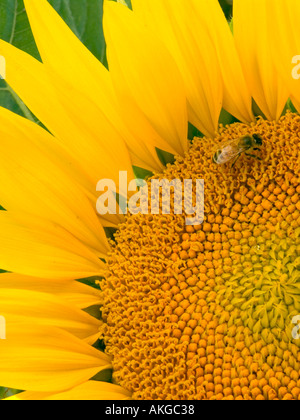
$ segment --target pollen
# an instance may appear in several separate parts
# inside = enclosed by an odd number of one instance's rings
[[[300,313],[300,218],[299,151],[300,117],[289,112],[277,122],[270,122],[260,119],[250,126],[239,123],[221,128],[217,139],[195,139],[187,155],[166,168],[163,177],[170,179],[205,179],[205,222],[198,226],[186,226],[184,215],[129,215],[116,235],[105,278],[101,283],[103,325],[101,331],[107,353],[113,357],[114,381],[132,392],[134,399],[157,400],[300,400],[300,340],[293,338],[293,318]],[[212,159],[216,144],[252,133],[261,134],[264,146],[257,153],[260,159],[243,154],[235,164],[216,165]]]

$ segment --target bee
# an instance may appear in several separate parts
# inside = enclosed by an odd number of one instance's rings
[[[261,160],[261,158],[256,155],[248,152],[255,151],[259,151],[263,145],[263,141],[262,137],[258,134],[254,134],[252,135],[246,135],[242,137],[232,140],[226,142],[221,144],[220,148],[216,151],[213,157],[213,162],[217,164],[224,164],[229,162],[233,160],[232,168],[243,153],[244,153],[248,156]]]

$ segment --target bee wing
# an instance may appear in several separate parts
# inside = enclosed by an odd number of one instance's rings
[[[220,145],[216,153],[218,155],[217,162],[217,163],[222,164],[223,164],[227,163],[235,158],[245,150],[245,148],[239,144],[241,139],[237,138],[239,139],[230,140]]]

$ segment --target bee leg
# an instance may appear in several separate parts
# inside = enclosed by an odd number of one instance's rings
[[[236,158],[233,163],[231,168],[233,168],[240,157],[242,153],[240,153]]]
[[[262,159],[259,157],[255,155],[247,153],[244,154],[246,155],[259,160],[261,161]]]

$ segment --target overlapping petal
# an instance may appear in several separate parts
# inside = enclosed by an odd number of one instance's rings
[[[26,8],[33,32],[48,76],[60,101],[64,102],[65,111],[74,125],[73,117],[76,116],[77,128],[81,132],[77,142],[81,142],[82,136],[88,134],[82,129],[90,125],[87,131],[90,135],[89,141],[93,146],[94,157],[88,158],[92,161],[105,156],[102,165],[103,169],[108,169],[107,176],[116,168],[126,170],[131,173],[130,161],[128,157],[128,150],[124,148],[124,140],[128,143],[132,163],[137,166],[141,166],[151,170],[158,169],[157,163],[145,152],[143,144],[139,144],[126,127],[120,115],[110,75],[106,68],[98,61],[78,39],[46,0],[29,0],[25,2]],[[35,113],[45,112],[45,125],[49,127],[49,116],[53,127],[55,123],[56,134],[58,137],[58,130],[63,130],[51,116],[48,111],[39,105]],[[25,101],[31,108],[38,101],[29,94]],[[62,141],[68,141],[68,146],[72,148],[72,141],[65,140],[65,133]],[[116,173],[108,178],[118,181]],[[89,110],[88,114],[82,111],[87,105]],[[62,39],[68,44],[68,52],[65,48]],[[11,84],[15,89],[15,79]],[[18,89],[24,91],[22,84]],[[100,174],[98,180],[105,177]],[[77,96],[77,102],[72,99]],[[102,146],[102,152],[97,152]],[[29,74],[27,69],[24,74]],[[105,155],[103,152],[106,146]]]
[[[69,304],[65,303],[59,298],[49,294],[33,291],[13,289],[5,289],[0,286],[0,298],[1,316],[4,316],[8,325],[24,323],[26,325],[40,325],[57,327],[67,331],[77,337],[92,345],[96,342],[99,337],[99,329],[101,322],[95,318]]]
[[[272,5],[268,8],[266,0],[234,0],[234,34],[235,40],[249,87],[252,96],[263,113],[270,120],[276,120],[280,118],[286,103],[289,96],[289,92],[284,85],[281,78],[278,74],[274,61],[270,45],[274,44],[274,39],[271,35],[267,22],[268,16],[276,3],[276,9],[280,3],[286,9],[288,2],[272,2]],[[285,48],[289,50],[290,40],[286,40]],[[285,20],[286,11],[280,15],[280,19]],[[292,57],[291,55],[288,64],[290,65]],[[276,49],[279,47],[275,41]],[[281,26],[278,19],[277,21],[279,26]]]
[[[44,64],[66,81],[76,87],[80,92],[88,94],[90,98],[94,99],[95,103],[99,102],[100,106],[106,105],[109,115],[115,115],[116,111],[114,108],[113,95],[113,91],[108,71],[83,44],[74,34],[55,10],[46,0],[24,0],[26,10],[37,46]]]
[[[0,276],[0,290],[11,289],[45,293],[58,297],[64,302],[76,308],[83,309],[91,306],[98,305],[102,302],[101,301],[98,290],[94,288],[77,281],[71,280],[64,281],[60,279],[48,279],[28,276],[12,273],[2,273]]]
[[[223,81],[224,94],[223,101],[223,107],[234,116],[241,121],[246,122],[250,122],[254,120],[252,109],[252,100],[238,54],[232,33],[218,1],[216,0],[191,0],[189,3],[191,8],[191,12],[198,22],[197,27],[202,34],[205,29],[209,32],[217,53],[218,60],[216,65],[220,67],[221,74]]]
[[[222,106],[223,94],[222,79],[215,46],[212,41],[211,36],[204,25],[198,24],[201,17],[201,8],[202,2],[185,2],[181,0],[133,0],[133,11],[142,23],[152,30],[153,36],[158,35],[163,41],[175,60],[183,78],[188,101],[189,119],[197,128],[207,135],[214,135],[218,127],[218,122]],[[153,54],[152,60],[156,61],[157,54]]]
[[[3,386],[18,389],[40,392],[49,392],[53,393],[65,391],[71,388],[86,382],[100,371],[111,368],[110,359],[103,353],[95,349],[69,333],[57,328],[33,325],[15,324],[7,324],[7,339],[1,341],[0,376],[0,382]]]
[[[50,136],[46,131],[35,124],[0,107],[0,131],[1,135],[0,156],[0,175],[1,181],[0,188],[1,204],[7,210],[25,212],[37,216],[41,215],[45,218],[56,223],[72,233],[75,237],[95,251],[99,255],[105,255],[109,249],[104,230],[96,215],[96,211],[82,191],[59,162],[54,161],[53,155],[40,147],[50,141],[47,137]]]
[[[88,247],[83,244],[70,233],[58,225],[46,219],[40,218],[24,213],[6,212],[0,211],[0,241],[2,245],[0,256],[0,267],[4,270],[34,277],[42,277],[50,279],[56,279],[69,280],[100,275],[105,268],[105,264]]]
[[[43,393],[35,392],[24,392],[12,397],[7,400],[19,400],[23,401],[42,400],[63,400],[67,401],[74,400],[92,401],[101,400],[111,400],[115,401],[122,400],[130,400],[130,393],[121,387],[110,383],[93,381],[89,381],[85,383],[62,393],[56,394]]]
[[[159,148],[169,152],[183,155],[187,148],[187,112],[185,92],[182,78],[174,60],[162,42],[153,34],[144,27],[135,14],[124,6],[113,2],[105,1],[104,24],[105,35],[107,43],[109,67],[120,106],[120,110],[134,137],[139,140],[141,145],[146,145],[150,154],[158,161],[154,148]],[[142,155],[142,149],[136,153]]]
[[[82,183],[92,195],[95,195],[95,186],[99,179],[106,178],[114,179],[118,187],[118,180],[119,170],[126,170],[133,179],[132,166],[128,150],[122,137],[118,131],[121,125],[117,119],[112,124],[100,108],[106,106],[101,99],[97,103],[92,101],[87,92],[80,92],[77,85],[73,85],[27,54],[5,42],[0,41],[0,53],[6,57],[7,66],[10,70],[7,76],[7,81],[36,116],[51,132],[55,137],[54,141],[59,143],[73,159],[81,171]],[[110,81],[108,74],[108,80],[99,80],[98,83],[103,86]],[[93,87],[89,87],[91,92]],[[114,150],[118,150],[117,155]]]
[[[273,61],[280,76],[291,97],[294,104],[300,113],[300,82],[299,78],[300,72],[299,64],[300,58],[300,30],[299,26],[300,16],[300,3],[296,0],[290,0],[285,2],[281,1],[273,2],[269,0],[265,0],[266,5],[268,12],[267,20],[269,33],[271,41],[270,46]]]

